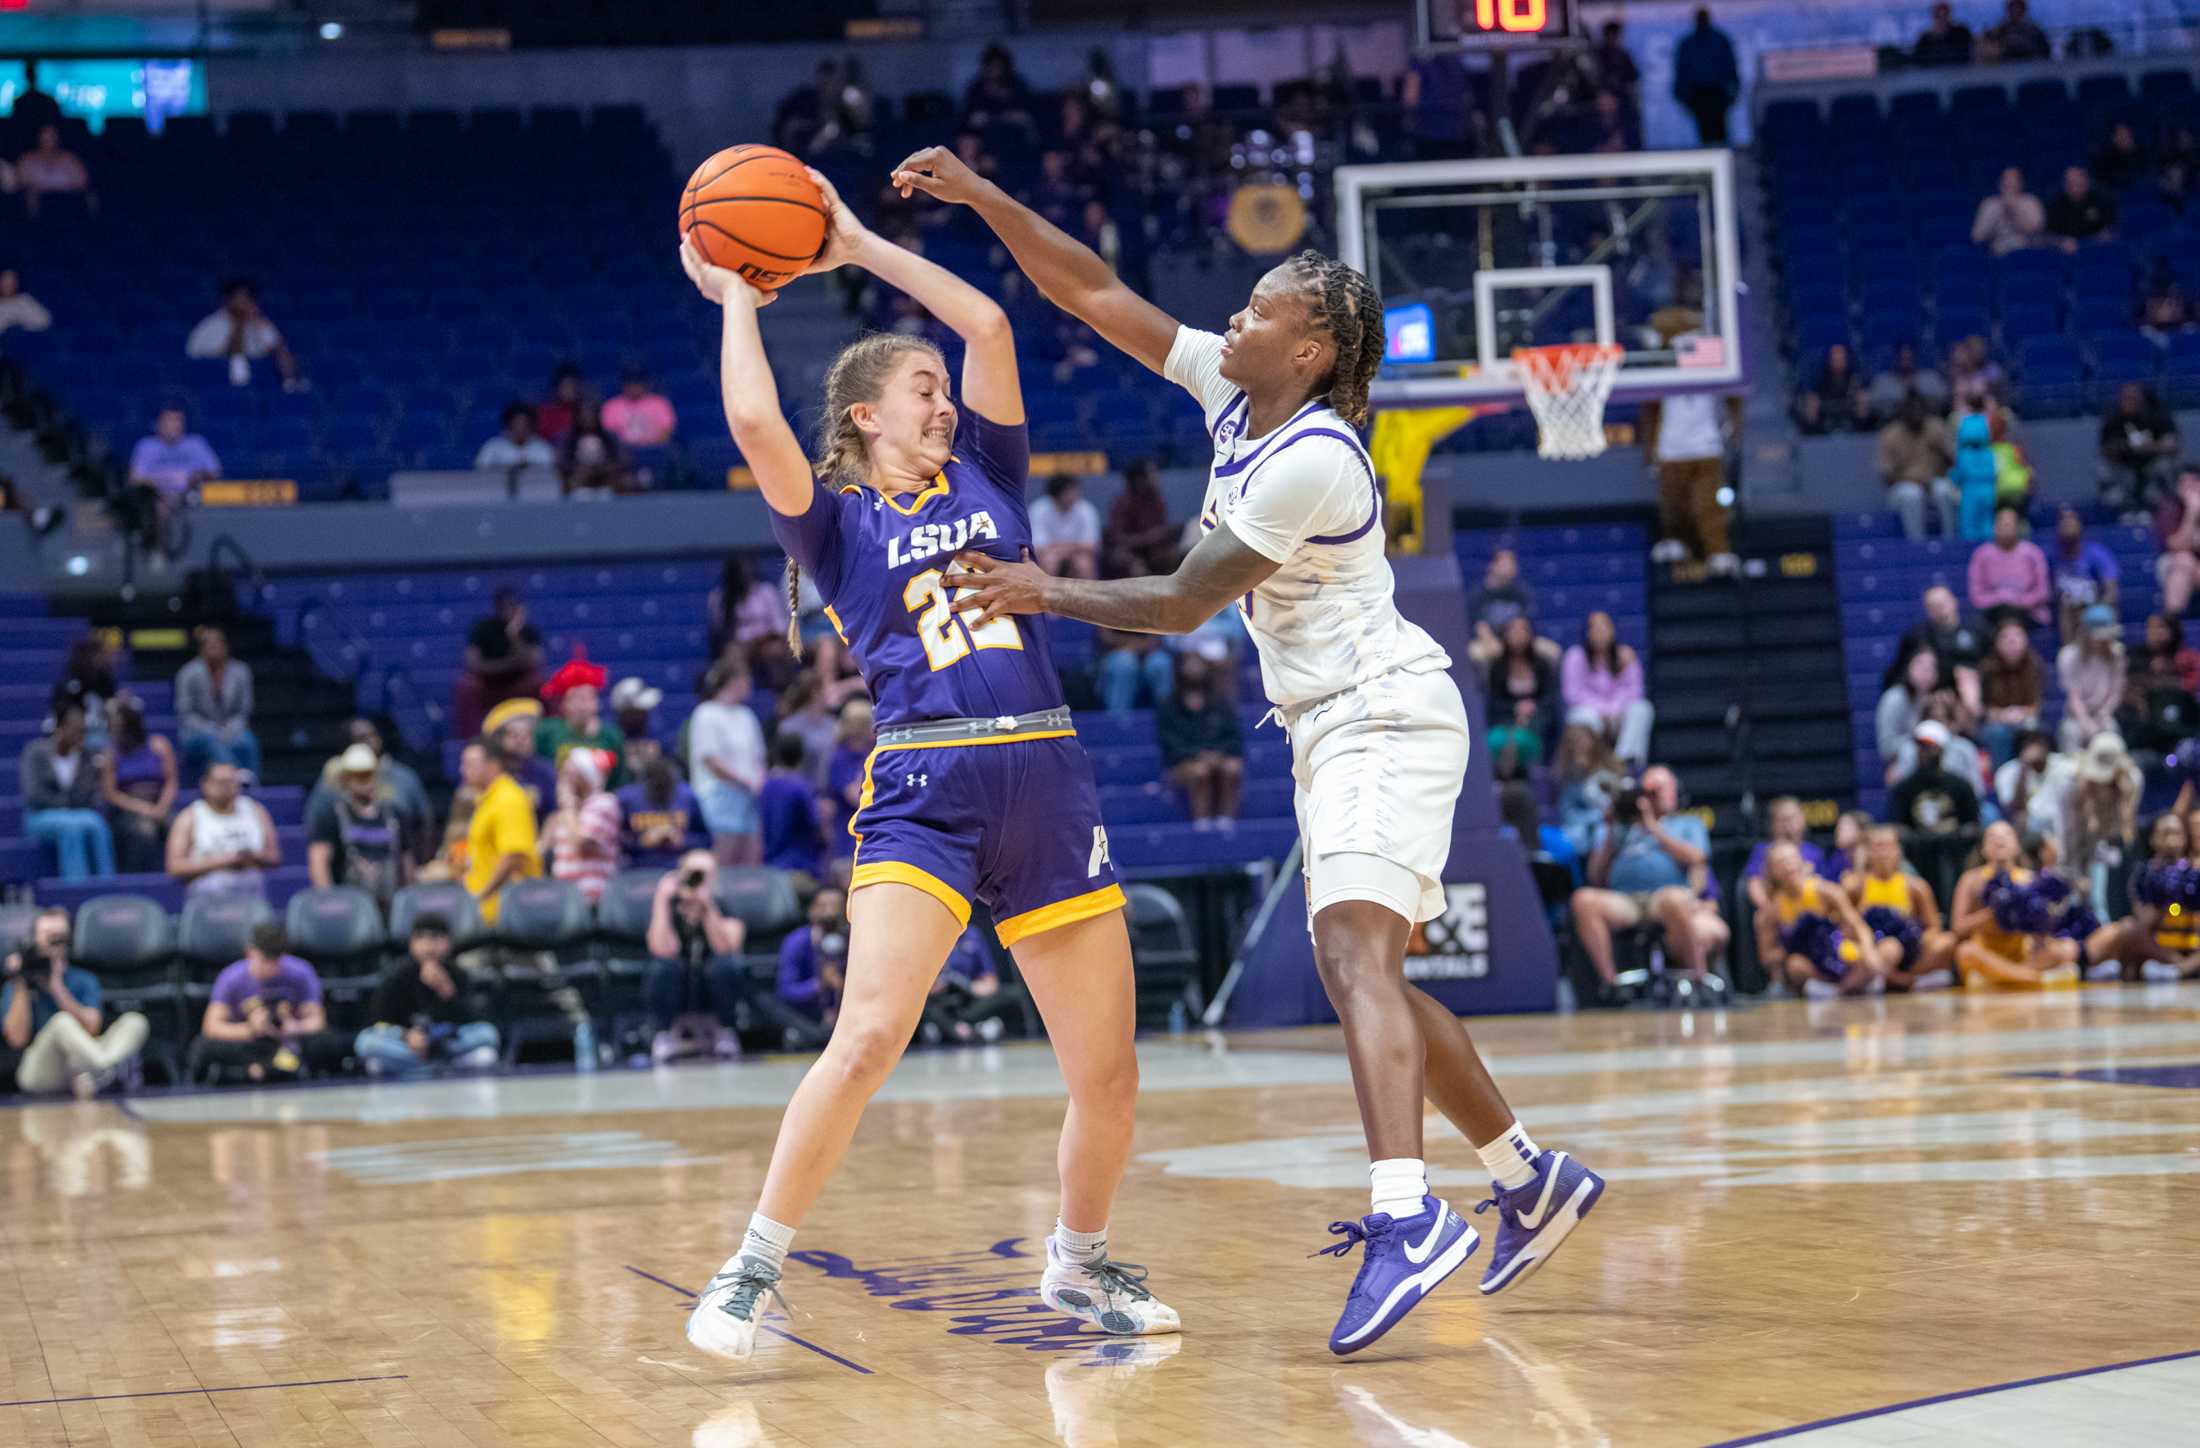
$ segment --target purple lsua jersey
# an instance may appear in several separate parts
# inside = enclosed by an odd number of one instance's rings
[[[811,574],[872,695],[879,727],[930,720],[1018,715],[1064,706],[1041,622],[1029,617],[1002,617],[974,629],[941,584],[957,553],[968,549],[1010,562],[1022,557],[1031,540],[1024,488],[1030,463],[1027,429],[994,423],[964,408],[960,413],[950,458],[931,484],[915,494],[889,498],[866,486],[816,487],[808,511],[796,518],[771,511],[772,530],[784,549]]]

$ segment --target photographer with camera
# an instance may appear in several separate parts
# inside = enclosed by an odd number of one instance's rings
[[[1590,856],[1587,871],[1589,885],[1573,893],[1572,914],[1576,935],[1608,995],[1618,987],[1612,936],[1617,931],[1632,930],[1654,921],[1663,926],[1668,956],[1680,965],[1698,993],[1707,987],[1708,961],[1728,943],[1729,931],[1715,904],[1707,898],[1709,835],[1701,819],[1676,814],[1679,796],[1677,777],[1665,766],[1653,766],[1643,772],[1639,784],[1617,791]]]
[[[803,1049],[821,1045],[832,1033],[844,984],[848,931],[845,915],[846,896],[839,888],[830,886],[820,889],[810,902],[807,927],[789,934],[781,949],[773,1016],[785,1029],[788,1049]]]
[[[748,994],[739,955],[745,939],[744,923],[723,913],[715,898],[718,864],[709,850],[692,850],[659,882],[645,939],[654,959],[643,979],[643,1001],[655,1028],[651,1057],[659,1065],[688,1055],[738,1056],[740,1047],[734,1032],[739,1004]]]
[[[415,918],[408,938],[408,959],[385,973],[375,988],[369,1011],[372,1022],[355,1037],[353,1050],[371,1075],[409,1078],[430,1075],[441,1061],[466,1071],[493,1068],[499,1061],[499,1033],[470,974],[451,962],[453,942],[450,925],[442,914],[423,912]]]
[[[210,1070],[221,1078],[236,1069],[251,1083],[295,1080],[311,1069],[327,1072],[339,1068],[351,1047],[350,1038],[329,1030],[320,978],[310,963],[287,952],[287,938],[281,925],[271,921],[252,927],[245,956],[218,974],[202,1019],[201,1035],[192,1045],[187,1069],[192,1082],[202,1081]]]
[[[9,1052],[21,1053],[14,1072],[18,1089],[27,1094],[56,1094],[68,1088],[86,1098],[111,1082],[120,1068],[135,1057],[148,1039],[147,1018],[134,1012],[122,1015],[102,1032],[101,989],[96,975],[69,963],[71,924],[67,910],[51,906],[33,918],[31,939],[6,958],[0,994],[0,1037]]]

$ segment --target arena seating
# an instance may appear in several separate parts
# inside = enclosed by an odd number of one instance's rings
[[[1790,345],[1806,385],[1830,345],[1847,344],[1867,377],[1886,368],[1899,344],[1914,343],[1937,365],[1955,341],[1984,334],[2013,382],[2012,405],[2024,417],[2070,416],[2097,410],[2107,393],[2128,379],[2158,384],[2181,406],[2200,401],[2200,335],[2180,334],[2161,346],[2133,326],[2141,289],[2157,262],[2166,264],[2190,296],[2200,292],[2200,216],[2178,210],[2148,180],[2121,197],[2115,239],[2087,244],[2074,255],[2043,247],[1994,259],[1969,239],[1973,214],[2006,165],[2022,166],[2029,189],[2046,203],[2060,187],[2064,167],[2084,164],[2117,121],[2131,121],[2147,141],[2200,119],[2190,63],[2085,80],[2074,95],[2062,79],[1999,80],[1989,71],[1954,91],[1947,109],[1931,91],[1896,93],[1884,113],[1872,94],[1838,95],[1822,110],[1814,100],[1776,100],[1763,111],[1758,140],[1768,182],[1772,253],[1780,271]]]

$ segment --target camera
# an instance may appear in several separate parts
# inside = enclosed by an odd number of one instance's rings
[[[689,870],[680,875],[680,887],[691,891],[700,890],[706,881],[706,872],[698,868]]]
[[[848,945],[847,936],[837,931],[833,931],[822,936],[818,944],[817,953],[820,960],[835,963],[843,963],[846,958]]]
[[[1642,803],[1645,796],[1640,781],[1632,776],[1621,779],[1610,796],[1613,819],[1622,824],[1633,824],[1639,817]]]

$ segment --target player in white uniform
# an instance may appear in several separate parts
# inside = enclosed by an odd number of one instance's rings
[[[1050,612],[1121,630],[1181,635],[1235,604],[1258,645],[1265,686],[1291,737],[1316,965],[1342,1025],[1371,1156],[1372,1211],[1359,1221],[1332,1224],[1337,1256],[1364,1242],[1365,1258],[1329,1344],[1340,1355],[1373,1343],[1475,1250],[1478,1235],[1428,1190],[1422,1144],[1423,1091],[1475,1146],[1493,1174],[1500,1223],[1483,1292],[1503,1291],[1539,1266],[1595,1203],[1604,1183],[1564,1153],[1539,1150],[1519,1126],[1455,1014],[1403,978],[1411,928],[1444,912],[1441,876],[1470,743],[1468,720],[1444,650],[1397,611],[1375,475],[1357,432],[1384,349],[1380,301],[1362,273],[1310,251],[1270,270],[1221,336],[1184,327],[1124,286],[1099,257],[936,147],[902,161],[892,184],[977,210],[1044,296],[1198,399],[1216,449],[1198,543],[1172,575],[1102,582],[1052,577],[1034,566],[963,555],[946,583],[978,621],[1005,613]]]

